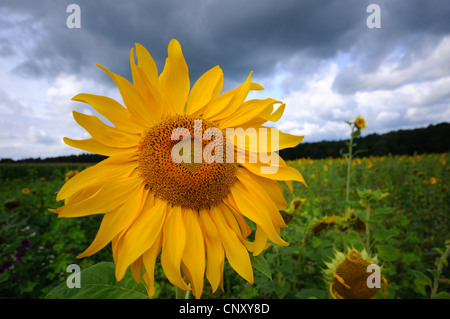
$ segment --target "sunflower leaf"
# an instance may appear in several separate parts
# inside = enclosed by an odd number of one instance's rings
[[[253,267],[261,272],[267,277],[271,280],[272,280],[272,276],[267,262],[264,257],[261,254],[257,256],[251,256],[251,262]]]
[[[46,297],[49,299],[144,299],[148,297],[145,287],[141,284],[137,284],[134,280],[130,270],[128,270],[124,278],[119,282],[116,281],[115,274],[115,267],[114,263],[108,262],[101,262],[83,270],[78,273],[80,277],[80,288],[69,288],[68,282],[70,278],[69,273],[67,280],[50,291]]]

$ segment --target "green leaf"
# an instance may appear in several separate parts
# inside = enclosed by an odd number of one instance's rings
[[[385,207],[387,208],[378,208],[374,210],[374,215],[386,215],[390,214],[395,211],[395,208],[389,207]]]
[[[374,246],[376,247],[378,255],[380,258],[386,261],[392,261],[396,260],[400,257],[400,253],[399,250],[391,246],[387,245],[378,245]]]
[[[327,296],[327,291],[313,288],[308,288],[310,289],[304,289],[296,293],[296,298],[301,299],[325,299]]]
[[[264,256],[260,254],[261,255],[255,256],[251,256],[251,262],[253,267],[261,272],[267,277],[271,280],[272,280],[272,277],[270,269],[267,262],[264,257]]]
[[[80,278],[80,288],[68,288],[66,280],[61,284],[49,292],[46,298],[69,299],[143,299],[148,298],[146,287],[142,284],[137,284],[134,280],[129,268],[124,278],[119,282],[116,281],[115,274],[115,267],[114,263],[108,262],[101,262],[79,272]],[[67,277],[74,273],[68,272]]]
[[[398,231],[397,231],[394,229],[380,229],[373,232],[373,237],[378,241],[386,241],[393,237],[398,235]]]
[[[431,279],[423,273],[419,271],[415,270],[411,270],[413,273],[415,277],[415,283],[418,284],[425,286],[430,286],[431,288],[432,283]]]
[[[442,292],[439,292],[435,295],[433,299],[450,299],[450,293],[449,293],[445,291],[440,291]]]

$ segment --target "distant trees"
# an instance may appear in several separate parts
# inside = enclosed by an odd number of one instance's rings
[[[450,151],[450,123],[441,123],[436,125],[430,125],[426,128],[407,130],[400,130],[387,133],[381,135],[377,134],[371,134],[364,137],[360,137],[355,140],[358,149],[366,151],[359,156],[367,156],[371,155],[378,156],[386,155],[390,153],[394,155],[411,155],[415,153],[441,153]],[[345,141],[323,141],[314,143],[302,143],[296,147],[279,151],[282,159],[293,159],[307,157],[314,158],[341,157],[340,151],[346,151]]]

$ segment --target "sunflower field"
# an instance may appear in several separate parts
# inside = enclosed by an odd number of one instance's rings
[[[357,261],[371,262],[380,266],[382,278],[381,287],[373,298],[405,299],[449,298],[450,269],[447,262],[450,249],[450,206],[448,184],[450,173],[448,153],[438,154],[417,154],[410,156],[353,157],[349,168],[348,158],[302,159],[287,161],[288,165],[296,168],[302,173],[309,187],[294,181],[292,193],[284,184],[284,195],[289,207],[280,212],[288,227],[282,229],[280,235],[290,246],[271,245],[260,255],[251,259],[254,269],[254,283],[250,284],[238,275],[229,265],[225,264],[222,288],[213,293],[207,284],[201,298],[238,298],[299,299],[312,298],[325,299],[345,296],[339,285],[347,286],[351,281],[342,262],[347,254],[355,267]],[[93,270],[101,271],[105,278],[96,277],[92,280],[103,280],[102,287],[109,287],[103,294],[91,295],[100,298],[147,298],[145,285],[135,283],[129,270],[123,280],[117,283],[106,277],[109,272],[115,273],[110,244],[92,257],[76,259],[94,239],[101,221],[100,214],[79,218],[60,218],[47,209],[63,205],[56,201],[56,194],[67,179],[86,168],[89,164],[0,164],[0,298],[43,298],[86,297],[84,289],[67,289],[68,265],[75,264],[80,267],[82,276],[89,277]],[[175,289],[166,279],[158,257],[155,269],[155,298],[174,298]],[[119,285],[126,286],[130,294],[123,296],[113,291]]]

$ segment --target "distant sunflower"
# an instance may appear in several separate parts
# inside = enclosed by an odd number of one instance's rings
[[[22,194],[27,195],[30,193],[30,189],[26,187],[22,189]]]
[[[387,286],[387,282],[384,276],[381,274],[380,288],[372,287],[368,287],[367,280],[371,273],[367,271],[369,265],[378,263],[377,256],[370,257],[365,249],[360,252],[353,249],[349,249],[347,254],[336,250],[334,259],[330,262],[325,262],[327,268],[324,270],[325,280],[329,285],[329,289],[331,296],[335,299],[373,299],[381,288],[381,280],[383,283],[383,288],[382,292],[385,297],[384,292]]]
[[[57,200],[65,200],[65,205],[52,211],[63,217],[77,217],[95,214],[104,214],[98,233],[92,244],[78,258],[87,257],[97,252],[111,242],[117,280],[121,280],[129,266],[136,281],[140,282],[142,269],[146,268],[143,278],[147,285],[149,296],[154,296],[154,271],[156,258],[160,255],[161,264],[168,280],[174,285],[185,290],[192,290],[196,298],[201,297],[205,275],[214,292],[222,282],[225,257],[238,274],[249,282],[253,283],[253,272],[249,252],[258,255],[268,246],[268,240],[279,245],[288,245],[279,235],[280,229],[286,226],[278,210],[287,206],[282,194],[283,188],[277,181],[286,181],[292,191],[291,181],[305,182],[297,170],[287,165],[274,151],[300,144],[303,137],[292,135],[273,129],[279,136],[278,143],[268,143],[261,149],[261,141],[268,138],[260,134],[266,121],[277,122],[286,107],[282,102],[270,98],[245,100],[250,90],[263,90],[261,86],[251,81],[251,73],[243,84],[233,90],[220,94],[223,84],[223,73],[219,66],[214,67],[201,76],[191,88],[188,70],[180,45],[175,39],[168,46],[168,55],[163,71],[159,74],[154,60],[142,45],[136,44],[137,65],[132,48],[130,56],[133,83],[99,65],[115,81],[126,107],[107,97],[89,94],[78,94],[73,100],[88,103],[115,126],[105,125],[98,117],[73,112],[74,118],[93,137],[85,140],[63,139],[70,146],[109,157],[96,165],[86,169],[68,180],[58,193]],[[253,128],[260,146],[235,144],[231,149],[234,157],[245,155],[245,162],[210,161],[208,156],[198,161],[189,161],[190,154],[184,154],[185,147],[178,152],[187,161],[175,162],[171,151],[182,142],[172,139],[178,128],[185,128],[190,136],[189,147],[199,147],[212,157],[230,148],[228,139],[222,145],[214,138],[198,140],[195,135],[206,135],[209,129],[224,132],[225,128],[245,128]],[[256,224],[254,242],[247,239],[252,232],[245,218]],[[263,162],[259,156],[264,153],[275,157],[279,161]],[[262,168],[276,167],[273,174],[263,174]],[[254,154],[258,155],[256,163],[247,160]],[[196,121],[201,121],[202,125],[197,127]]]
[[[79,173],[79,171],[77,170],[72,170],[68,171],[65,175],[65,181],[67,181]]]
[[[355,124],[357,127],[357,128],[361,129],[365,129],[366,127],[365,119],[363,117],[359,116],[357,116],[355,120]]]

